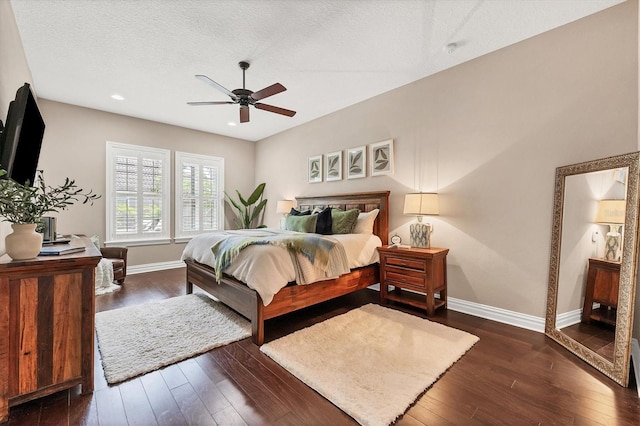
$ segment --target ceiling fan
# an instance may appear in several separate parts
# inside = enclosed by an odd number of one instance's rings
[[[193,102],[187,102],[188,105],[196,106],[203,105],[213,105],[236,104],[240,104],[240,123],[249,122],[249,105],[253,105],[255,108],[291,117],[295,115],[297,111],[294,111],[258,102],[258,101],[282,92],[288,89],[279,83],[274,84],[258,91],[254,92],[245,88],[245,71],[249,68],[250,64],[246,61],[242,61],[238,63],[243,73],[243,88],[230,91],[221,85],[204,75],[196,75],[195,77],[219,90],[229,96],[233,100],[229,101],[215,101]]]

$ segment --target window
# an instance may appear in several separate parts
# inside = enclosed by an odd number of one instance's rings
[[[176,226],[175,239],[187,239],[196,234],[208,231],[222,230],[224,225],[224,158],[176,152],[175,156],[176,178],[175,186],[176,196],[175,208]]]
[[[170,242],[170,154],[168,150],[110,142],[107,142],[107,174],[106,178],[107,188],[107,243],[127,242],[128,244],[165,243]]]

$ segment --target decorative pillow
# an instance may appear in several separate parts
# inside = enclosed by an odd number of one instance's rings
[[[290,215],[286,217],[285,225],[285,229],[288,230],[307,233],[313,233],[315,232],[318,215],[302,215],[300,216]]]
[[[294,208],[291,208],[289,215],[296,216],[301,216],[310,215],[312,211],[308,210],[304,211],[300,211]]]
[[[332,223],[332,234],[346,234],[353,233],[354,228],[359,215],[360,211],[359,209],[353,209],[345,211],[338,209],[331,209]]]
[[[314,208],[313,215],[317,216],[316,230],[315,231],[316,233],[326,235],[332,235],[332,219],[331,208],[327,206],[327,208],[320,210],[316,212]]]
[[[375,220],[379,212],[379,209],[375,209],[369,212],[361,212],[358,216],[355,227],[352,233],[361,234],[373,234],[373,228]]]

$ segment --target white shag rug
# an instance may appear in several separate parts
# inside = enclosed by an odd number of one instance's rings
[[[230,309],[206,296],[199,294],[190,294],[144,304],[96,313],[95,324],[104,373],[108,383],[113,384],[146,373],[250,336],[252,327],[248,321]]]
[[[362,425],[388,425],[404,413],[413,402],[480,339],[476,336],[441,324],[377,305],[369,304],[273,341],[262,346],[261,351],[326,398]]]

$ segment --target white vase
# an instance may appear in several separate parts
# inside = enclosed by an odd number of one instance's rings
[[[5,248],[8,255],[14,260],[22,260],[31,259],[37,257],[42,247],[43,235],[35,232],[36,224],[11,224],[13,231],[5,237]]]

